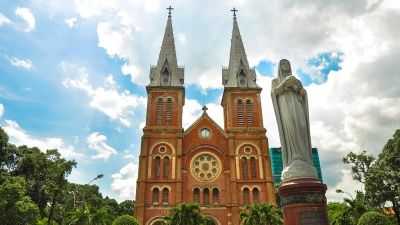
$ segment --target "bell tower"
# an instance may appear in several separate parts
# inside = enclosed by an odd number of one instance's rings
[[[167,207],[181,202],[182,179],[181,178],[181,159],[183,131],[182,122],[182,113],[184,102],[184,68],[178,66],[177,61],[174,39],[171,15],[172,8],[170,5],[167,23],[157,65],[150,68],[150,84],[146,87],[147,93],[147,107],[146,124],[143,130],[143,134],[141,142],[141,150],[139,158],[139,168],[136,192],[135,210],[134,213],[140,224],[146,224],[152,218],[159,216],[165,216],[169,213]]]
[[[231,189],[236,191],[237,194],[232,195],[232,205],[243,206],[258,199],[262,202],[269,202],[275,204],[275,198],[274,187],[269,154],[269,146],[265,127],[264,129],[260,94],[262,90],[256,83],[256,73],[254,68],[250,68],[239,29],[236,14],[237,10],[234,7],[233,27],[232,32],[230,53],[229,66],[222,69],[222,83],[224,86],[223,95],[221,103],[224,114],[224,128],[228,135],[229,149],[231,168],[237,168],[231,171]],[[234,211],[240,209],[232,209],[233,214],[240,212]]]

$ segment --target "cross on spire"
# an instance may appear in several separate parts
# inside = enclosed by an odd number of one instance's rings
[[[233,12],[233,15],[235,19],[236,17],[236,12],[239,10],[235,9],[235,7],[231,10],[229,10]]]
[[[167,8],[166,8],[169,12],[168,11],[169,16],[171,16],[171,12],[174,8],[171,7],[171,5]]]
[[[206,114],[208,109],[205,104],[202,108],[204,114],[205,113]]]

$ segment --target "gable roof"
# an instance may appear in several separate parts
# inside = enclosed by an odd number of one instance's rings
[[[209,116],[207,112],[203,112],[201,116],[192,124],[184,131],[184,136],[185,136],[193,130],[200,122],[204,120],[208,120],[210,124],[211,125],[219,131],[222,135],[226,137],[228,136],[224,129],[223,129]]]

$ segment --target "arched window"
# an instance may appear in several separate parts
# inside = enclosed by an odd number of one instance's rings
[[[219,203],[219,192],[218,188],[214,188],[213,191],[213,204],[215,205]]]
[[[246,85],[246,80],[245,82],[246,78],[245,74],[243,70],[242,68],[238,76],[239,86],[240,87],[245,87]]]
[[[165,67],[163,72],[162,75],[162,84],[165,85],[169,85],[170,75],[170,71],[169,73],[168,68]]]
[[[169,196],[169,192],[168,188],[164,188],[162,192],[162,201],[163,205],[168,205]]]
[[[163,161],[163,178],[168,179],[169,175],[169,161],[170,161],[168,157],[165,157]]]
[[[243,102],[240,98],[237,102],[237,110],[238,122],[239,126],[245,125],[244,124],[244,111]]]
[[[158,156],[157,156],[154,161],[154,178],[157,179],[160,177],[160,164],[161,158]]]
[[[246,102],[246,117],[247,125],[252,125],[253,123],[253,114],[252,101],[249,99],[247,99]]]
[[[209,205],[209,190],[208,188],[204,188],[203,193],[203,205]]]
[[[251,178],[257,178],[256,162],[256,158],[255,157],[251,157],[250,160],[250,166],[251,174]]]
[[[158,205],[159,199],[159,190],[158,188],[154,188],[152,192],[152,201],[153,205]]]
[[[249,204],[250,202],[249,194],[249,190],[248,188],[244,188],[243,191],[243,203],[245,204]]]
[[[171,122],[172,118],[172,100],[171,98],[167,98],[166,103],[166,123],[168,126]]]
[[[193,192],[193,201],[199,203],[200,193],[200,189],[199,188],[195,188]]]
[[[259,190],[258,188],[254,188],[252,192],[253,192],[253,203],[259,203],[260,201]]]
[[[242,178],[246,179],[247,177],[248,179],[248,169],[247,160],[244,156],[241,160],[242,164]]]
[[[161,125],[162,124],[163,110],[163,100],[162,98],[158,98],[157,100],[156,109],[156,123],[157,125]]]

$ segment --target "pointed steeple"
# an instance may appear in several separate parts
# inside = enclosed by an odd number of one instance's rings
[[[158,61],[156,66],[151,68],[150,73],[150,82],[149,86],[182,86],[184,82],[184,68],[178,67],[173,32],[171,14],[171,10],[174,9],[170,6],[168,7],[169,13],[167,23],[161,48],[159,55]]]
[[[254,67],[250,69],[245,50],[240,33],[237,21],[236,14],[238,10],[234,9],[230,11],[234,12],[232,33],[231,42],[230,57],[229,64],[228,68],[222,68],[222,84],[226,87],[235,87],[252,88],[259,87],[256,83],[256,75]]]

